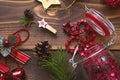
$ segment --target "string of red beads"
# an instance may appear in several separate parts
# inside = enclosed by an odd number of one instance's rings
[[[76,46],[75,44],[74,49],[71,49],[70,46],[71,43],[76,40],[78,42],[77,46],[79,43],[80,47],[79,45],[79,51],[83,51],[96,44],[93,44],[96,42],[92,42],[95,40],[96,36],[96,32],[90,27],[86,21],[87,20],[82,19],[78,21],[76,27],[74,27],[74,25],[68,22],[63,24],[63,29],[66,34],[70,35],[70,38],[68,38],[65,44],[66,49],[68,52],[73,53]]]

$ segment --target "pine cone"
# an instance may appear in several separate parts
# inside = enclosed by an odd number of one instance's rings
[[[24,13],[25,17],[30,20],[32,20],[34,17],[31,11],[27,9],[24,11]]]
[[[120,0],[104,0],[108,5],[114,8],[120,7]]]
[[[50,54],[49,51],[51,46],[50,45],[48,42],[49,41],[42,41],[44,42],[40,42],[35,45],[34,52],[36,52],[38,55],[41,61],[42,60],[48,60],[50,58]]]

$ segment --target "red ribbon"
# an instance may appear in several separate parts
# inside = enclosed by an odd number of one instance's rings
[[[30,56],[29,56],[21,51],[19,50],[13,49],[12,47],[10,55],[12,57],[19,62],[23,64],[27,63],[30,59]]]
[[[0,71],[4,73],[9,72],[9,67],[8,67],[5,65],[1,63],[0,64]]]
[[[19,50],[16,50],[15,48],[22,43],[23,43],[29,39],[30,34],[28,30],[26,29],[20,29],[18,30],[14,33],[8,36],[14,36],[12,35],[17,36],[17,40],[15,44],[13,45],[11,49],[11,53],[9,55],[17,61],[23,64],[27,63],[30,59],[30,56]],[[9,71],[9,67],[7,67],[7,66],[0,63],[0,71],[4,73]],[[26,32],[27,34],[26,38],[23,40],[22,41],[21,36],[22,35],[18,34],[22,32]]]
[[[29,39],[30,34],[28,30],[26,29],[21,29],[12,34],[13,35],[17,36],[17,40],[15,46],[14,44],[11,50],[10,56],[12,57],[19,62],[23,64],[27,63],[30,59],[30,56],[29,56],[23,52],[15,49],[16,47],[22,43],[23,43]],[[22,41],[21,37],[19,33],[21,32],[26,32],[27,34],[26,38],[23,40]]]
[[[81,19],[82,20],[78,21],[76,27],[75,27],[70,23],[64,23],[63,25],[63,29],[65,32],[66,33],[70,35],[70,39],[69,37],[65,44],[66,50],[70,52],[71,53],[73,53],[76,46],[75,44],[74,49],[71,49],[70,46],[71,43],[75,41],[73,40],[77,40],[78,42],[77,43],[82,46],[82,50],[86,47],[84,46],[89,44],[90,46],[90,42],[91,43],[95,40],[96,34],[95,32],[89,25],[86,21],[87,20]],[[81,51],[81,48],[80,49]]]

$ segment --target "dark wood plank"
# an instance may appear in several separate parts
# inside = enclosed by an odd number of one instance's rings
[[[39,64],[38,66],[38,56],[36,54],[29,50],[24,51],[25,53],[31,56],[31,60],[26,64],[24,65],[20,65],[23,66],[24,70],[25,70],[27,79],[25,80],[52,80],[50,76],[51,76],[50,71],[49,73],[46,69],[42,68]],[[78,68],[75,70],[79,73],[76,75],[77,80],[88,80],[83,73],[82,74],[83,69]],[[15,69],[17,66],[16,62],[11,58],[8,58],[8,65],[11,70]],[[115,57],[115,58],[120,65],[120,53],[119,55],[120,51],[112,51],[112,53]],[[2,59],[3,60],[0,56],[0,61]]]
[[[48,31],[43,29],[39,29],[38,26],[38,24],[32,25],[32,26],[29,30],[31,34],[30,39],[19,47],[19,48],[24,49],[30,49],[34,48],[34,45],[39,41],[41,41],[48,40],[51,45],[53,46],[52,49],[56,49],[61,46],[64,48],[64,45],[66,41],[69,36],[67,36],[64,32],[63,34],[62,25],[63,23],[69,21],[75,25],[78,20],[82,18],[86,18],[84,16],[84,6],[83,4],[87,5],[90,8],[94,8],[98,10],[102,13],[108,18],[110,19],[115,26],[117,35],[116,42],[117,40],[116,44],[109,48],[112,49],[120,49],[120,39],[119,35],[120,27],[119,29],[120,21],[120,9],[112,9],[110,8],[100,0],[86,0],[82,2],[82,6],[81,3],[81,2],[77,0],[77,2],[71,8],[67,10],[57,11],[52,10],[48,12],[48,14],[45,12],[41,4],[33,0],[20,1],[14,0],[1,0],[0,3],[0,35],[3,36],[7,36],[7,35],[12,33],[16,30],[22,27],[20,26],[22,25],[18,24],[21,16],[23,16],[23,13],[25,9],[30,9],[34,12],[35,16],[35,21],[37,24],[37,20],[41,20],[43,18],[52,26],[57,29],[58,32],[57,35],[54,35]],[[24,35],[23,37],[25,37]]]
[[[58,30],[57,36],[52,34],[48,31],[41,29],[39,29],[37,24],[33,25],[32,26],[32,27],[27,30],[29,30],[31,35],[29,40],[21,45],[21,46],[18,47],[21,49],[32,49],[37,42],[40,41],[48,40],[53,47],[53,49],[55,49],[59,46],[63,46],[64,47],[65,42],[68,37],[62,30],[62,24],[67,21],[69,20],[71,22],[75,25],[77,20],[78,21],[80,18],[84,18],[83,14],[82,14],[84,10],[83,9],[84,6],[79,5],[82,3],[78,2],[71,8],[67,10],[60,11],[51,13],[51,11],[48,16],[44,11],[41,5],[41,3],[37,3],[36,1],[32,0],[0,0],[0,36],[6,36],[21,28],[21,25],[19,24],[18,23],[21,15],[22,16],[25,9],[31,9],[35,14],[35,23],[37,20],[41,20],[43,18],[51,25]],[[116,44],[111,47],[110,49],[114,49],[114,50],[118,49],[119,50],[120,48],[120,36],[119,38],[120,32],[120,27],[119,29],[120,21],[120,9],[112,9],[105,5],[102,0],[82,0],[83,2],[83,4],[85,4],[90,8],[94,8],[100,11],[101,12],[110,19],[115,26],[117,35],[117,40]],[[31,51],[32,50],[28,51],[24,51],[24,52],[31,56],[31,60],[25,65],[22,65],[24,68],[26,72],[27,80],[51,80],[50,77],[50,73],[38,65],[38,56]],[[12,69],[16,68],[17,65],[16,64],[12,59],[8,59],[8,66]],[[83,75],[80,69],[78,76],[77,77],[78,80],[87,80]],[[119,60],[120,58],[120,51],[116,51],[112,51],[113,55],[115,55],[116,59]],[[99,36],[99,40],[103,40],[106,38],[100,37]],[[3,63],[3,59],[1,57],[2,61]],[[25,37],[23,34],[23,38]],[[81,0],[76,0],[79,1]],[[106,40],[107,42],[107,39]]]

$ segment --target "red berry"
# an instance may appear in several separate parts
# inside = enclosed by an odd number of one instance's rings
[[[7,46],[5,47],[9,46],[9,41],[7,40],[4,41],[4,46]]]
[[[108,5],[114,8],[119,7],[120,7],[120,0],[104,0]]]

